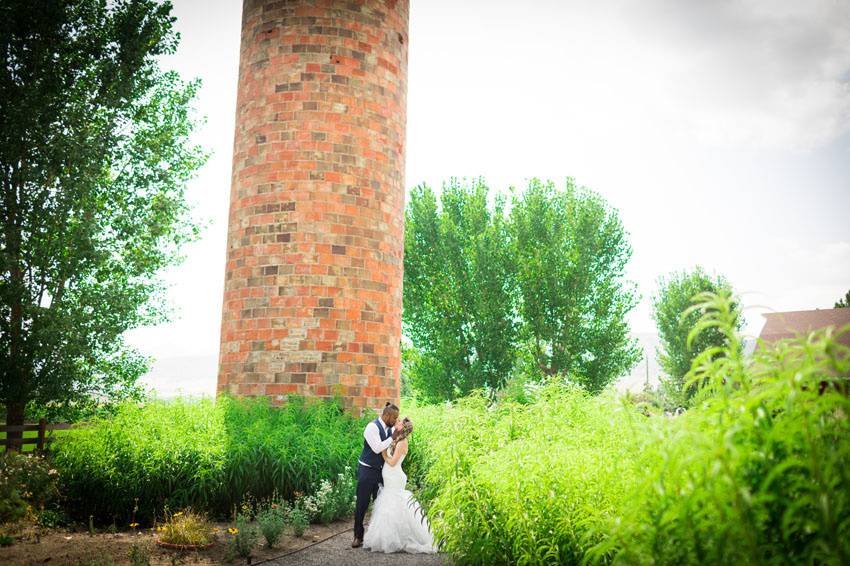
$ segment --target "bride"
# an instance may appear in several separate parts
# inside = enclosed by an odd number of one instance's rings
[[[382,453],[385,463],[382,470],[383,484],[374,502],[371,518],[363,539],[363,548],[390,553],[400,551],[412,553],[437,553],[426,517],[410,491],[406,489],[407,476],[402,469],[402,464],[408,449],[407,437],[413,431],[413,423],[405,417],[400,428],[393,432],[394,439],[389,448]]]

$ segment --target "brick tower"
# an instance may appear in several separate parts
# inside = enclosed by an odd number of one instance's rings
[[[404,176],[409,0],[244,0],[217,391],[238,395],[266,395],[279,404],[290,392],[318,398],[341,392],[349,409],[358,414],[399,399],[403,250]]]

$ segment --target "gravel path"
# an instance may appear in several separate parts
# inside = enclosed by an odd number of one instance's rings
[[[362,548],[350,548],[353,537],[353,530],[347,530],[321,542],[276,559],[261,564],[265,566],[324,566],[329,565],[352,566],[437,566],[448,565],[449,561],[443,555],[398,553],[388,554],[366,550]]]

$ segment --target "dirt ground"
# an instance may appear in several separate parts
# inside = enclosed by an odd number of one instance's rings
[[[165,549],[156,545],[153,531],[143,530],[134,533],[129,529],[114,533],[98,532],[91,536],[87,530],[55,529],[41,529],[41,534],[31,527],[21,529],[15,534],[16,544],[0,548],[0,564],[27,565],[59,565],[86,566],[131,565],[129,554],[133,543],[150,552],[150,565],[170,565],[175,564],[198,565],[226,564],[239,565],[246,563],[245,559],[238,556],[227,562],[227,549],[230,536],[226,530],[233,523],[214,523],[219,529],[218,543],[209,549],[198,551],[179,551]],[[265,542],[261,534],[252,554],[251,563],[268,560],[315,543],[352,528],[354,519],[335,521],[328,525],[312,524],[300,538],[285,534],[273,549],[264,547]]]

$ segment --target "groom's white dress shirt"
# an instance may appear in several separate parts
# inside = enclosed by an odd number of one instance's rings
[[[371,449],[374,453],[379,454],[389,447],[392,442],[392,436],[387,436],[386,440],[381,441],[380,432],[376,423],[372,421],[364,428],[364,438]],[[388,428],[381,418],[377,419],[386,435]],[[360,460],[359,463],[367,467],[372,467]]]

